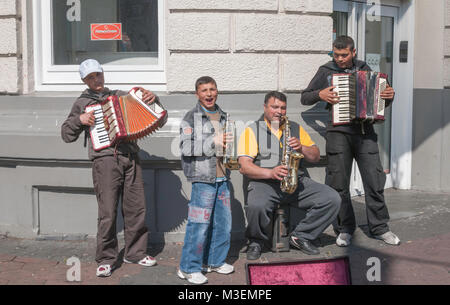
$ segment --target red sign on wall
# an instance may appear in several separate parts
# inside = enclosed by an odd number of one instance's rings
[[[91,40],[122,40],[122,24],[120,23],[103,23],[99,24],[91,24]]]

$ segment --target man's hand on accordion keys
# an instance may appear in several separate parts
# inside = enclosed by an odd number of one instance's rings
[[[387,86],[387,87],[380,95],[381,98],[383,99],[392,100],[394,98],[395,94],[395,92],[393,88],[389,86]]]
[[[91,112],[84,113],[80,115],[80,120],[83,125],[90,126],[94,126],[95,124],[95,120],[94,111],[89,111]]]
[[[330,86],[332,87],[329,87],[320,91],[319,94],[319,95],[321,99],[322,100],[333,105],[339,103],[340,101],[340,100],[336,92],[332,91],[337,87],[334,86]]]

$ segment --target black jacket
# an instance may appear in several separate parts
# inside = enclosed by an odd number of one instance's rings
[[[313,105],[320,101],[319,92],[324,89],[330,87],[330,79],[333,74],[342,73],[352,73],[356,71],[371,71],[371,68],[363,61],[354,59],[353,66],[351,69],[340,69],[335,62],[331,61],[320,67],[308,86],[302,93],[301,98],[301,103],[304,105]],[[330,113],[327,127],[327,131],[336,131],[354,134],[362,134],[362,127],[360,122],[356,122],[345,125],[333,126],[331,119],[331,105],[327,103],[327,108]],[[373,124],[364,123],[364,133],[369,134],[374,133]],[[386,100],[386,108],[392,103],[392,100]]]

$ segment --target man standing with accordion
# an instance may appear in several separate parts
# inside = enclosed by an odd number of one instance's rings
[[[93,148],[93,142],[89,140],[88,158],[93,161],[92,169],[94,188],[97,197],[98,207],[97,242],[96,259],[98,266],[96,273],[98,277],[109,277],[117,262],[119,254],[116,227],[116,222],[119,197],[122,197],[122,208],[124,219],[124,230],[125,244],[124,263],[134,263],[144,266],[152,266],[156,264],[156,260],[147,254],[148,230],[145,223],[146,206],[141,164],[137,154],[140,150],[137,144],[133,142],[120,142],[115,145],[97,150]],[[69,143],[76,141],[81,133],[85,132],[85,142],[90,136],[89,129],[98,123],[93,111],[86,111],[86,107],[102,102],[112,95],[124,96],[129,93],[117,90],[112,91],[104,86],[104,74],[101,66],[95,59],[88,59],[80,64],[79,71],[82,80],[88,87],[75,102],[68,117],[62,125],[61,130],[61,135],[64,142]],[[148,104],[158,98],[151,92],[142,88],[139,88],[142,93],[142,100]]]
[[[342,101],[338,96],[336,86],[331,86],[330,82],[335,74],[350,74],[360,71],[371,71],[370,67],[364,62],[356,59],[356,51],[353,39],[347,36],[340,36],[333,42],[333,60],[321,66],[309,85],[302,93],[301,101],[302,105],[312,105],[320,101],[325,101],[330,112],[330,120],[327,127],[326,142],[326,152],[328,162],[326,172],[326,184],[332,187],[340,194],[342,201],[337,220],[333,225],[337,235],[336,244],[345,247],[350,245],[352,236],[356,228],[355,216],[351,201],[349,187],[353,158],[357,162],[362,178],[364,186],[367,218],[370,233],[375,237],[391,245],[400,245],[400,239],[390,231],[388,224],[389,214],[384,198],[384,188],[386,177],[381,164],[376,134],[373,127],[373,122],[360,120],[355,120],[342,124],[334,124],[331,116],[334,106]],[[386,89],[379,93],[379,98],[384,99],[387,107],[393,102],[395,91],[387,84]]]

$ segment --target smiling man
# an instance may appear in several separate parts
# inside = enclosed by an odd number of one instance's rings
[[[217,86],[212,82],[208,83],[199,84],[196,93],[198,99],[201,104],[204,108],[205,109],[212,112],[216,111],[216,104],[218,93]]]
[[[334,230],[337,235],[336,244],[345,247],[350,245],[352,236],[356,228],[356,221],[351,201],[349,188],[353,159],[357,161],[364,185],[366,206],[366,214],[370,232],[374,237],[392,245],[400,245],[400,239],[390,231],[388,224],[389,214],[384,198],[384,188],[386,176],[381,165],[377,140],[377,135],[374,130],[372,123],[354,121],[349,124],[334,126],[331,121],[331,106],[339,102],[338,94],[333,91],[334,87],[329,85],[329,80],[334,73],[352,73],[358,71],[371,71],[370,67],[363,61],[357,60],[355,44],[352,38],[347,36],[340,36],[333,42],[333,60],[320,67],[316,74],[302,94],[301,101],[302,105],[313,105],[320,101],[325,101],[330,112],[330,119],[327,127],[326,142],[327,165],[326,174],[326,184],[335,189],[340,195],[342,199],[341,208],[334,226]],[[392,87],[388,86],[386,90],[381,93],[381,98],[386,99],[386,107],[391,106],[395,93]]]
[[[226,119],[226,113],[216,104],[218,93],[216,81],[208,76],[200,77],[196,82],[195,87],[198,102],[195,107],[184,116],[180,128],[180,138],[181,160],[184,173],[188,181],[192,183],[191,197],[188,208],[188,220],[179,268],[176,276],[193,284],[203,284],[207,282],[207,278],[203,275],[201,271],[229,274],[234,271],[234,267],[225,262],[230,247],[231,229],[231,214],[229,180],[229,173],[223,163],[223,153],[224,147],[228,140],[222,132]]]

